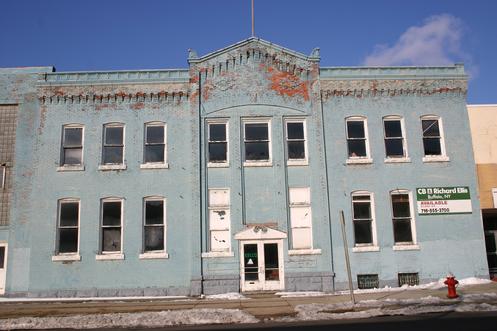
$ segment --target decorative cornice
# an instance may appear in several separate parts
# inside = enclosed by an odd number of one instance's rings
[[[189,78],[189,73],[187,69],[172,69],[170,70],[143,70],[121,71],[100,71],[78,72],[70,72],[44,73],[39,75],[38,85],[48,86],[59,85],[90,85],[113,84],[142,83],[181,83],[188,82]]]
[[[174,102],[178,103],[189,100],[189,92],[177,91],[172,92],[160,91],[158,92],[141,92],[127,93],[119,92],[104,94],[100,94],[90,93],[78,95],[53,93],[51,94],[43,94],[38,96],[41,104],[60,104],[64,103],[75,104],[101,104],[105,103],[110,104],[133,103],[142,102]]]
[[[467,92],[467,81],[463,79],[392,79],[388,80],[384,79],[379,80],[371,79],[359,79],[357,80],[320,80],[321,92],[324,98],[337,97],[354,97],[389,96],[412,95],[427,95],[452,93],[465,95]]]

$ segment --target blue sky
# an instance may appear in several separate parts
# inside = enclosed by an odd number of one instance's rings
[[[121,1],[107,0],[64,1],[60,0],[2,0],[0,4],[0,67],[52,65],[59,71],[186,68],[187,49],[193,48],[201,55],[250,37],[250,0],[199,0],[181,1],[163,0]],[[418,0],[414,1],[392,0],[350,0],[346,1],[316,0],[255,0],[256,36],[288,48],[307,54],[315,47],[321,47],[321,66],[391,65],[441,65],[463,61],[471,77],[467,103],[497,103],[497,0]]]

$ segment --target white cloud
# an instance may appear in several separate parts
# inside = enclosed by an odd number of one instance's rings
[[[449,14],[443,14],[428,17],[421,26],[411,26],[404,32],[393,46],[385,45],[376,45],[374,51],[365,58],[364,64],[368,66],[420,65],[445,65],[452,64],[456,62],[464,62],[471,67],[471,57],[463,51],[461,47],[461,41],[463,36],[464,24],[460,19]],[[469,72],[477,70],[474,68],[469,68]]]

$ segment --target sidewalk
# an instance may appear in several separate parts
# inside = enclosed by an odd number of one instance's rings
[[[353,307],[350,303],[350,294],[290,293],[268,294],[247,294],[242,297],[233,294],[230,299],[164,297],[160,298],[125,298],[104,300],[100,298],[96,301],[92,299],[72,299],[34,300],[24,301],[13,299],[0,299],[0,323],[6,319],[15,319],[23,317],[45,317],[81,315],[88,316],[107,314],[160,312],[169,311],[189,315],[224,314],[233,315],[240,312],[251,318],[240,318],[232,321],[224,319],[227,323],[252,323],[260,321],[284,321],[318,319],[367,317],[394,314],[404,314],[406,309],[411,309],[410,314],[417,312],[411,308],[431,306],[436,311],[454,311],[458,305],[464,305],[465,309],[471,309],[469,305],[478,305],[484,309],[497,311],[497,282],[480,285],[468,285],[457,289],[462,298],[450,300],[446,298],[447,289],[392,289],[385,291],[378,290],[371,293],[356,293],[357,304]],[[215,323],[205,318],[205,324]],[[183,321],[177,324],[189,324]],[[426,312],[425,307],[420,312]]]

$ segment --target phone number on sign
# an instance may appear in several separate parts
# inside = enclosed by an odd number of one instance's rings
[[[422,214],[441,213],[449,213],[450,211],[450,209],[448,208],[421,208],[421,212]]]

